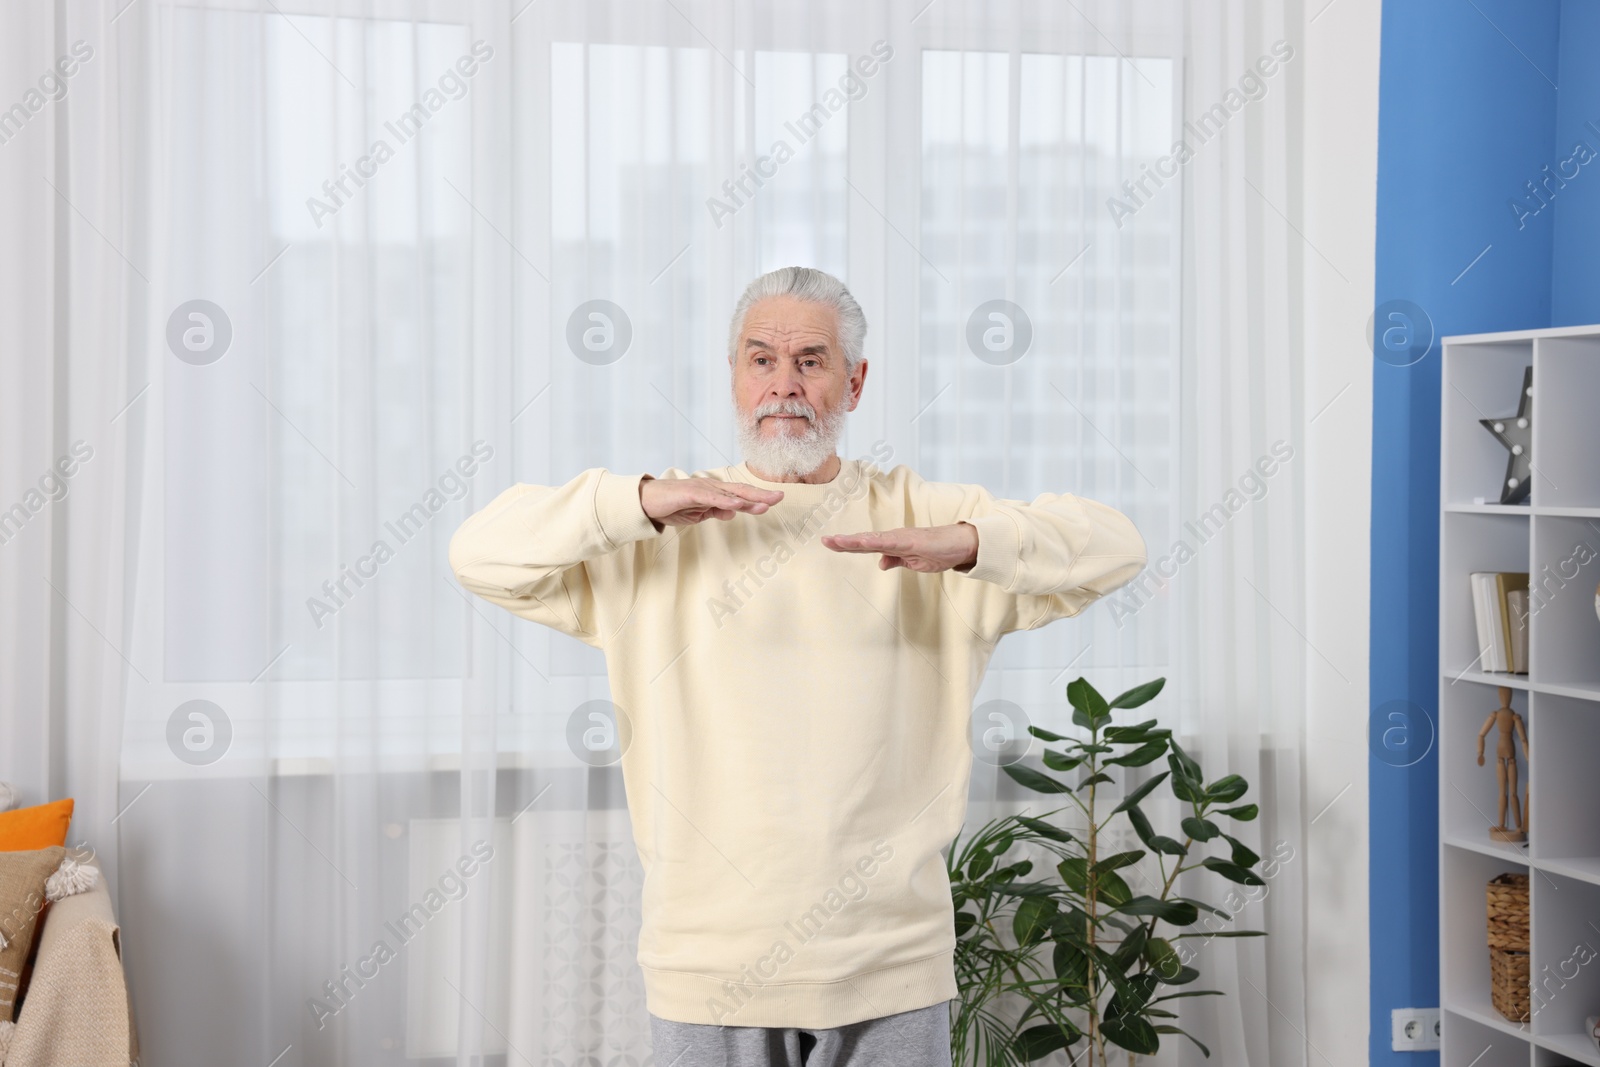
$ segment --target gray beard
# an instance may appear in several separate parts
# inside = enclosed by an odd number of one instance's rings
[[[794,423],[784,423],[777,434],[769,437],[761,432],[760,417],[771,413],[807,414],[800,402],[761,405],[749,416],[735,408],[738,442],[745,462],[770,480],[807,475],[816,470],[837,453],[837,444],[842,431],[847,411],[843,403],[832,411],[805,423],[798,429]]]

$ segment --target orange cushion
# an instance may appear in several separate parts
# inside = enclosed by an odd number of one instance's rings
[[[65,845],[74,806],[73,798],[7,812],[0,812],[0,852],[36,850]]]

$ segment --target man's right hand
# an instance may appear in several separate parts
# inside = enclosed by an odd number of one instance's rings
[[[660,479],[645,474],[640,483],[640,500],[645,514],[659,525],[687,526],[697,524],[711,517],[728,520],[741,512],[761,514],[784,497],[781,491],[769,490],[745,483],[704,478]]]

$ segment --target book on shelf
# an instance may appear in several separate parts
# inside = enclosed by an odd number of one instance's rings
[[[1526,674],[1528,670],[1529,576],[1526,572],[1473,572],[1470,577],[1479,650],[1479,666],[1482,671]]]

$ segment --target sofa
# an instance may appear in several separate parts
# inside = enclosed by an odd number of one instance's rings
[[[138,1064],[138,1042],[121,956],[121,937],[103,872],[92,887],[52,901],[45,911],[30,954],[31,968],[25,968],[14,1021],[0,1056],[0,1067],[125,1067]],[[68,848],[67,855],[85,865],[95,865],[89,852]]]

